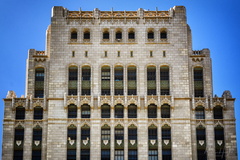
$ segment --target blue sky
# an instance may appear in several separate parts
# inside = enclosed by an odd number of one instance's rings
[[[113,8],[113,10],[130,10],[134,11],[140,8],[152,10],[156,10],[156,6],[160,10],[167,10],[176,5],[184,5],[187,10],[187,20],[192,30],[193,46],[193,50],[199,50],[205,48],[210,48],[213,67],[213,74],[214,94],[221,96],[224,90],[230,90],[234,98],[236,98],[235,107],[237,122],[237,137],[240,137],[240,108],[239,110],[240,103],[239,99],[240,95],[240,78],[238,68],[240,68],[240,54],[239,50],[240,42],[239,38],[240,36],[240,0],[130,0],[44,0],[0,0],[0,38],[1,54],[0,73],[2,73],[0,79],[0,98],[5,98],[8,90],[14,90],[18,97],[24,95],[25,89],[26,62],[28,49],[32,48],[38,50],[45,50],[45,31],[50,23],[51,9],[54,6],[63,6],[71,10],[92,10],[96,8],[109,11]],[[3,101],[0,101],[0,120],[3,119]],[[0,122],[0,144],[2,140],[2,120]],[[238,138],[238,143],[240,142],[240,138]]]

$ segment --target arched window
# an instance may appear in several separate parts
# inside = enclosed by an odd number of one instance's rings
[[[110,130],[111,131],[109,126],[105,124],[101,129],[101,160],[108,160],[112,159],[110,157],[111,154],[110,153],[110,144],[111,134]]]
[[[214,129],[215,141],[216,147],[215,145],[216,160],[225,160],[225,149],[224,138],[225,140],[224,135],[224,128],[220,126],[216,126]]]
[[[157,118],[157,106],[153,104],[152,104],[148,106],[148,118]]]
[[[115,95],[123,95],[124,82],[123,79],[123,67],[121,66],[116,66],[114,70],[114,89]]]
[[[164,66],[160,67],[160,83],[161,95],[168,95],[170,94],[170,90],[169,77],[169,67],[167,66]]]
[[[149,30],[147,35],[148,39],[151,39],[149,40],[154,39],[154,33],[151,29],[150,32]]]
[[[203,68],[199,67],[195,67],[194,70],[194,91],[195,97],[203,97],[204,93],[203,78]]]
[[[162,128],[162,140],[163,142],[167,142],[169,143],[164,143],[164,145],[162,147],[162,157],[164,160],[167,159],[165,160],[170,160],[172,159],[171,144],[171,128],[169,126],[165,125]]]
[[[161,118],[170,118],[170,106],[166,104],[165,104],[161,106]]]
[[[77,95],[78,81],[78,68],[75,66],[71,66],[73,67],[69,67],[69,74],[68,89],[68,95]]]
[[[205,111],[203,106],[198,106],[197,108],[196,106],[195,113],[195,118],[198,119],[205,119]]]
[[[128,107],[128,118],[137,118],[137,106],[133,104],[130,104]]]
[[[217,106],[213,108],[214,118],[215,119],[223,119],[223,108],[221,106]]]
[[[85,104],[85,106],[84,104],[81,108],[81,118],[90,118],[90,106]]]
[[[16,112],[15,119],[20,120],[21,120],[25,119],[25,108],[21,106],[17,106],[19,107],[16,107]]]
[[[73,104],[70,104],[68,107],[68,118],[77,118],[77,106]]]
[[[44,94],[44,68],[36,68],[35,71],[35,90],[34,97],[37,98],[43,98]]]
[[[83,35],[84,40],[90,40],[90,31],[88,30],[87,29],[84,33],[84,37]]]
[[[130,40],[135,39],[135,32],[133,31],[129,31],[128,35],[128,39],[132,39]]]
[[[121,40],[122,38],[122,32],[121,31],[117,31],[116,34],[116,40]]]
[[[106,104],[105,104],[101,106],[101,118],[110,118],[110,106]]]
[[[123,118],[124,114],[124,106],[120,104],[117,104],[115,107],[115,118]]]
[[[81,126],[81,149],[82,147],[81,152],[81,156],[80,154],[81,159],[88,160],[90,160],[90,144],[89,146],[90,142],[90,127],[86,125],[85,124],[82,128]]]
[[[150,95],[156,95],[156,67],[154,66],[148,66],[147,69],[147,94]]]
[[[110,73],[110,67],[108,66],[104,66],[103,68],[102,66],[101,73],[101,94],[104,95],[110,95],[110,76],[111,78]]]
[[[71,40],[77,40],[77,35],[78,37],[77,32],[78,31],[72,31],[71,34]]]
[[[167,39],[167,31],[166,30],[162,30],[160,33],[160,39]]]
[[[34,119],[37,120],[43,119],[43,108],[39,106],[38,106],[34,108]]]
[[[109,40],[109,32],[108,31],[104,31],[103,34],[103,39],[105,40]]]
[[[137,93],[137,78],[136,67],[134,66],[129,66],[127,70],[127,75],[128,83],[127,88],[128,86],[128,95],[136,95]]]

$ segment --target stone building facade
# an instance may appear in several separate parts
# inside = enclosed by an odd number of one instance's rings
[[[234,99],[229,91],[225,91],[221,97],[213,96],[212,81],[212,67],[209,49],[193,50],[192,45],[191,31],[188,25],[185,7],[181,6],[176,6],[167,11],[146,11],[142,9],[135,11],[101,11],[97,9],[90,11],[70,11],[62,7],[53,7],[51,21],[46,34],[46,50],[41,52],[31,48],[28,54],[26,74],[26,97],[16,97],[14,91],[9,91],[7,96],[4,100],[5,106],[4,116],[2,156],[4,160],[18,159],[49,160],[79,159],[104,160],[121,160],[125,159],[154,160],[160,159],[167,160],[224,160],[237,160],[234,108]]]

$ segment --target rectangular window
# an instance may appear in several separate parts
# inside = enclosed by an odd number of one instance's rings
[[[124,138],[124,130],[122,129],[115,129],[115,140],[123,140]]]
[[[137,150],[130,149],[132,150],[128,150],[128,160],[138,160],[138,154]]]
[[[82,128],[81,131],[81,140],[91,139],[90,138],[90,128]]]
[[[101,80],[101,94],[104,95],[110,95],[110,67],[106,66],[107,67],[102,67]]]
[[[75,51],[72,51],[72,57],[75,57]]]
[[[37,140],[40,141],[42,140],[42,129],[33,129],[33,141]]]
[[[111,159],[110,154],[110,150],[106,149],[102,150],[101,151],[101,160],[110,160]]]
[[[67,160],[76,160],[76,149],[68,149],[67,152]]]
[[[163,57],[166,57],[166,51],[163,51]]]
[[[102,129],[101,132],[101,139],[104,140],[110,140],[110,129]]]
[[[150,51],[150,57],[153,57],[153,51]]]
[[[171,154],[171,149],[163,149],[162,152],[162,159],[165,160],[171,160],[172,158],[172,154],[171,156],[172,152]]]
[[[133,57],[133,51],[130,51],[130,57]]]
[[[117,52],[117,57],[120,57],[120,51]]]
[[[88,51],[85,51],[85,57],[88,57]]]
[[[113,94],[118,95],[123,95],[123,90],[124,86],[123,79],[123,67],[119,66],[117,66],[116,68],[115,66],[114,73],[115,71],[114,76],[114,91],[115,93]]]
[[[77,90],[78,84],[77,86],[78,78],[78,68],[76,67],[69,67],[69,74],[68,81],[69,79],[68,84],[68,95],[77,95]]]
[[[162,140],[171,140],[171,129],[169,128],[162,128]]]
[[[148,131],[148,139],[151,140],[157,140],[158,138],[157,132],[157,128],[149,128]]]
[[[130,67],[128,67],[127,76],[128,82],[128,86],[127,84],[128,88],[128,95],[136,95],[137,93],[137,78],[136,67],[134,66]]]
[[[147,94],[150,95],[156,95],[156,67],[152,66],[153,67],[148,67],[147,70]]]
[[[107,57],[107,51],[104,52],[104,57]]]
[[[160,67],[160,83],[161,95],[168,95],[170,94],[170,90],[169,77],[169,67],[167,66],[162,66],[164,67]]]
[[[154,149],[156,150],[149,150],[148,153],[148,157],[149,155],[148,160],[158,160],[158,150]],[[164,158],[164,160],[165,160],[165,159]]]
[[[197,160],[207,160],[207,153],[205,149],[198,149],[197,152]]]
[[[137,128],[129,128],[128,131],[128,140],[137,140]]]
[[[81,149],[81,160],[90,160],[90,150],[88,149]]]
[[[32,160],[41,160],[41,152],[42,154],[41,150],[32,150]]]
[[[124,150],[115,150],[115,156],[114,160],[124,160]]]
[[[205,129],[196,129],[197,140],[206,140],[206,136]]]
[[[203,69],[199,67],[195,67],[197,68],[194,68],[194,89],[195,97],[202,97],[204,96],[204,92],[203,79]]]
[[[23,160],[23,150],[16,150],[15,148],[14,153],[14,155],[13,160]]]

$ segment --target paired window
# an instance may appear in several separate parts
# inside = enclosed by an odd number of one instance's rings
[[[215,146],[216,160],[225,160],[225,151],[224,136],[224,130],[221,126],[217,126],[217,128],[216,126],[214,130],[215,134],[215,144],[216,144]]]
[[[133,104],[130,104],[128,107],[128,118],[137,118],[137,106]]]
[[[157,118],[157,106],[153,104],[152,104],[148,106],[148,118]]]
[[[160,91],[161,95],[169,95],[170,93],[170,89],[169,78],[170,80],[169,75],[169,67],[167,66],[164,66],[160,67],[160,89],[161,89]]]
[[[117,66],[116,68],[115,66],[114,73],[115,73],[114,78],[114,89],[115,95],[122,95],[125,93],[123,92],[124,88],[123,73],[123,67],[121,66]]]
[[[110,160],[111,159],[110,154],[111,156],[110,151],[110,149],[102,149],[101,152],[101,160]]]
[[[114,111],[115,109],[115,118],[123,118],[124,116],[124,107],[125,106],[118,104],[116,105]]]
[[[76,159],[76,146],[77,134],[77,130],[76,126],[72,125],[71,124],[68,128],[67,133],[67,160],[72,160]]]
[[[127,84],[128,90],[128,95],[136,95],[137,93],[137,78],[136,67],[134,66],[129,66],[127,69],[127,74],[128,86]]]
[[[137,149],[132,149],[128,150],[128,160],[138,160],[138,154]]]
[[[161,106],[161,118],[170,118],[170,106],[166,104],[165,104]]]
[[[43,98],[44,96],[44,68],[36,68],[35,71],[35,86],[34,90],[35,89],[34,93],[34,97],[37,98]]]
[[[16,160],[23,160],[23,154],[24,138],[24,128],[21,126],[17,126],[19,127],[15,128],[14,143],[14,150],[13,159]]]
[[[41,147],[42,149],[42,128],[40,126],[36,126],[33,130],[33,139],[32,154],[32,159],[37,160],[41,160],[42,155],[41,157],[42,150]]]

